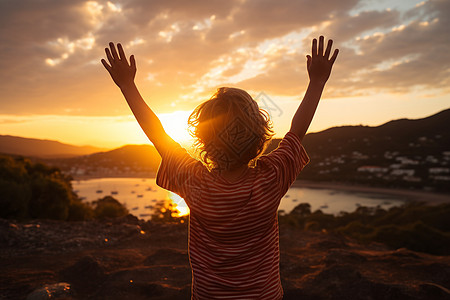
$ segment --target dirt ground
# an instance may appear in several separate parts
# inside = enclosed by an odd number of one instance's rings
[[[40,221],[21,223],[0,219],[0,299],[26,299],[30,300],[51,299],[190,299],[191,273],[187,252],[187,224],[158,224],[142,221],[130,215],[124,218],[102,222],[98,221],[76,222]],[[286,299],[450,299],[450,256],[435,256],[402,249],[393,250],[379,244],[362,246],[346,238],[321,232],[307,232],[280,226],[281,276]]]

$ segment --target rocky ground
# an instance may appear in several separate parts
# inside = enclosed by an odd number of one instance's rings
[[[30,300],[51,299],[190,299],[191,272],[187,255],[187,224],[156,224],[139,220],[130,215],[124,218],[110,221],[67,222],[37,221],[22,223],[0,219],[0,299],[26,299]],[[281,270],[285,299],[450,299],[450,257],[429,255],[402,249],[393,250],[379,244],[363,246],[345,238],[322,232],[306,232],[287,227],[280,227]]]

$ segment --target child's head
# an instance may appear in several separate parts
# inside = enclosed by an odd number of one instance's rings
[[[188,121],[191,133],[196,140],[196,145],[200,151],[201,160],[211,169],[226,170],[232,170],[245,165],[251,165],[255,163],[257,158],[262,154],[273,135],[272,125],[269,116],[267,112],[259,108],[257,104],[248,93],[243,90],[235,88],[222,87],[207,101],[199,105],[190,116]]]

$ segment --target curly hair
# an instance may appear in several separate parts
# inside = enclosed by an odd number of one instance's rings
[[[256,102],[246,91],[237,88],[221,87],[217,91],[209,100],[199,105],[192,113],[189,118],[188,122],[190,134],[196,139],[194,145],[200,153],[200,159],[210,170],[214,169],[221,170],[233,170],[243,165],[254,167],[259,156],[263,153],[274,134],[268,112],[260,108]]]

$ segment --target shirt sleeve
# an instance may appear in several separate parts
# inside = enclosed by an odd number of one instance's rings
[[[184,199],[189,206],[191,205],[188,201],[190,193],[197,187],[198,178],[201,170],[203,167],[202,163],[189,155],[185,149],[181,147],[178,143],[174,143],[173,145],[162,157],[161,163],[158,170],[156,178],[156,184],[161,187],[177,194]]]
[[[279,144],[278,148],[262,158],[266,164],[272,167],[276,175],[276,183],[281,195],[284,195],[292,184],[297,178],[300,172],[309,162],[309,158],[303,146],[302,146],[300,138],[295,134],[291,132],[288,132]]]

